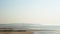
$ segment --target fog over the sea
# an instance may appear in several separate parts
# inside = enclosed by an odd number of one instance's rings
[[[60,0],[0,0],[0,23],[33,23],[46,24],[53,24],[51,25],[55,24],[59,24],[60,26]]]

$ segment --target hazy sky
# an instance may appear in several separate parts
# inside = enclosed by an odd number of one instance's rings
[[[33,23],[46,24],[60,24],[60,0],[0,0],[0,23]]]

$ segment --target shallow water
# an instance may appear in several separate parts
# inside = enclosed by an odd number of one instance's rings
[[[45,31],[40,32],[42,31],[38,32],[34,32],[34,34],[60,34],[60,32],[57,32]]]

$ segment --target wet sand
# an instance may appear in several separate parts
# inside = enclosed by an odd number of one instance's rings
[[[33,32],[0,32],[0,34],[33,34]]]

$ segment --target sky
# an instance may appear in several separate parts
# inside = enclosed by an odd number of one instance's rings
[[[45,24],[60,24],[60,0],[0,0],[0,23],[32,23]]]

